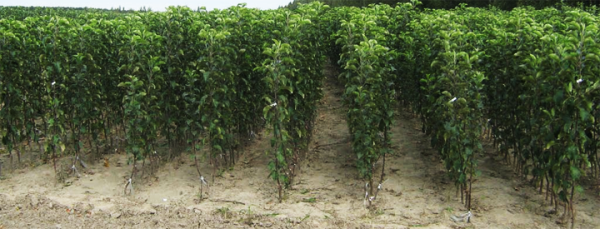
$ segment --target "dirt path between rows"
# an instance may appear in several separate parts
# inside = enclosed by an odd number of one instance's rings
[[[262,135],[249,145],[235,167],[217,177],[204,196],[209,197],[200,201],[197,172],[188,156],[163,165],[155,175],[134,185],[135,196],[123,196],[124,179],[131,169],[127,164],[127,157],[123,153],[111,155],[108,159],[110,166],[106,167],[99,161],[91,164],[88,173],[82,173],[81,178],[72,178],[63,183],[57,183],[51,164],[13,171],[0,180],[0,228],[235,228],[258,227],[281,228],[536,228],[562,228],[568,225],[557,224],[558,214],[549,214],[550,206],[533,188],[515,176],[509,166],[495,160],[493,150],[478,158],[482,174],[473,188],[473,217],[471,223],[454,223],[449,216],[466,212],[452,182],[445,178],[443,166],[435,151],[430,148],[428,139],[419,131],[420,123],[410,114],[399,111],[393,131],[394,154],[388,157],[386,168],[387,178],[372,210],[366,209],[363,204],[363,183],[358,177],[346,122],[346,109],[341,100],[343,87],[335,83],[335,73],[327,68],[323,99],[320,104],[313,139],[292,189],[287,191],[284,203],[278,203],[275,183],[268,178],[268,164],[269,136]],[[576,196],[578,228],[600,228],[600,219],[597,215],[599,196],[587,190]],[[206,163],[202,163],[202,172],[209,175],[213,169]]]

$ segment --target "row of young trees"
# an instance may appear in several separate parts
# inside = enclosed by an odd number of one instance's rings
[[[541,190],[546,189],[546,196],[557,209],[560,201],[564,203],[565,211],[564,217],[569,217],[575,223],[574,193],[582,190],[578,184],[580,179],[587,174],[598,179],[598,147],[599,143],[597,118],[598,90],[600,85],[597,72],[598,55],[597,16],[575,8],[534,10],[518,8],[510,12],[461,7],[451,11],[434,11],[412,15],[414,23],[403,34],[407,52],[406,60],[412,59],[410,55],[416,55],[415,62],[403,68],[412,75],[399,76],[405,79],[415,75],[421,80],[421,84],[413,84],[422,90],[421,100],[432,95],[433,91],[424,90],[423,80],[439,74],[438,70],[447,71],[439,61],[453,60],[460,67],[443,75],[446,79],[454,73],[466,74],[460,85],[469,85],[461,91],[467,93],[457,99],[469,97],[471,112],[484,119],[476,122],[491,129],[494,144],[507,159],[511,156],[516,170]],[[472,126],[472,134],[455,140],[462,142],[476,142],[476,149],[481,148],[474,137],[478,135],[476,126]],[[447,47],[460,50],[448,58]],[[404,88],[399,91],[414,93],[413,88]],[[440,41],[445,43],[443,49],[437,48]],[[414,110],[424,109],[417,103]],[[452,80],[448,85],[457,85]],[[464,150],[465,154],[469,155],[470,150]]]
[[[552,8],[540,11],[515,10],[509,13],[500,13],[487,15],[498,22],[493,26],[504,30],[484,30],[483,34],[492,41],[487,48],[489,55],[486,61],[485,70],[496,74],[488,82],[486,106],[495,137],[495,143],[507,158],[511,157],[518,171],[526,177],[531,175],[531,182],[541,190],[546,189],[546,196],[558,209],[559,201],[563,201],[566,214],[575,222],[574,196],[577,191],[584,191],[579,185],[581,178],[587,175],[598,179],[598,147],[600,143],[598,135],[600,129],[597,120],[600,116],[598,109],[600,83],[599,72],[600,54],[597,23],[598,17],[578,9],[560,11]],[[500,66],[494,65],[488,63],[506,63]]]
[[[72,18],[87,17],[84,15],[88,15],[91,13],[95,13],[95,17],[100,18],[114,19],[115,18],[124,16],[124,14],[134,13],[134,10],[126,10],[121,8],[113,9],[80,8],[78,7],[50,7],[28,6],[0,6],[0,16],[1,18],[17,20],[23,20],[28,17],[38,17],[42,15],[47,16],[58,16]]]
[[[344,100],[348,107],[348,122],[360,176],[366,180],[364,201],[373,202],[385,178],[385,155],[390,153],[390,129],[393,124],[395,103],[419,115],[433,147],[439,152],[449,176],[455,183],[467,208],[471,208],[472,185],[477,175],[477,155],[482,152],[482,125],[489,128],[496,147],[522,176],[544,191],[556,208],[564,202],[565,213],[574,223],[575,215],[573,198],[581,178],[588,174],[596,178],[600,175],[598,108],[600,48],[596,15],[576,8],[534,10],[519,8],[512,11],[461,7],[450,10],[420,10],[418,0],[396,6],[376,5],[365,8],[344,7],[331,9],[320,3],[305,5],[293,11],[286,9],[259,11],[239,6],[220,11],[193,11],[184,7],[171,7],[164,13],[140,12],[109,20],[97,13],[82,14],[74,18],[51,16],[28,17],[23,20],[0,19],[0,137],[9,154],[23,152],[23,142],[37,142],[41,157],[53,161],[62,155],[73,155],[73,172],[84,149],[111,149],[123,136],[136,171],[135,161],[148,159],[155,165],[162,156],[178,155],[177,145],[187,145],[195,158],[200,149],[216,170],[231,167],[239,156],[243,141],[266,126],[271,132],[270,175],[277,183],[281,200],[284,188],[290,187],[310,138],[317,102],[321,98],[322,66],[325,53],[341,70],[340,80],[345,86]],[[382,161],[380,182],[376,186],[374,181],[378,161]],[[168,153],[158,150],[163,144],[170,148]]]
[[[321,25],[320,18],[328,7],[318,2],[310,7],[305,6],[300,7],[297,14],[287,11],[280,12],[274,11],[273,18],[273,31],[277,36],[271,45],[265,48],[264,52],[268,57],[257,70],[264,73],[264,80],[268,93],[264,98],[270,104],[264,107],[263,114],[266,121],[270,126],[269,131],[272,135],[271,142],[273,149],[272,160],[269,164],[270,177],[277,182],[278,187],[279,201],[283,200],[283,188],[290,188],[299,169],[301,159],[306,151],[311,137],[316,115],[317,102],[321,99],[322,95],[321,91],[323,75],[322,71],[324,60],[321,41],[323,36],[322,31],[317,28]]]
[[[482,91],[484,77],[482,73],[471,67],[482,53],[474,50],[469,38],[455,28],[467,29],[458,22],[451,22],[453,18],[441,20],[439,15],[420,13],[416,8],[417,1],[394,8],[384,5],[375,5],[368,8],[337,8],[332,11],[330,30],[334,33],[329,52],[332,59],[339,57],[339,67],[342,71],[341,80],[346,86],[346,101],[349,107],[348,120],[349,128],[353,138],[353,149],[357,155],[360,174],[367,179],[365,199],[370,202],[376,198],[377,192],[372,179],[376,165],[381,158],[382,164],[381,178],[376,188],[380,189],[384,180],[385,154],[390,151],[389,130],[392,125],[396,100],[408,106],[413,106],[413,110],[421,115],[424,129],[432,138],[432,145],[439,150],[451,177],[463,193],[466,206],[470,208],[471,183],[476,173],[474,155],[483,150],[480,139],[483,110]],[[427,17],[427,22],[413,20],[419,16]],[[426,71],[425,76],[417,71]]]
[[[65,17],[42,15],[18,20],[19,15],[0,20],[0,136],[8,154],[16,152],[19,161],[24,148],[38,142],[39,158],[54,161],[57,174],[62,172],[55,164],[60,157],[73,156],[70,171],[77,172],[77,167],[85,165],[81,155],[91,153],[97,157],[116,148],[121,140],[130,156],[133,167],[128,187],[139,169],[138,161],[156,166],[162,158],[178,156],[182,151],[188,151],[195,160],[207,158],[215,170],[230,168],[239,157],[244,142],[266,127],[273,130],[272,176],[280,184],[280,188],[289,186],[300,161],[299,153],[306,149],[315,116],[317,102],[320,98],[323,56],[320,41],[323,36],[318,29],[319,17],[326,8],[322,3],[314,3],[292,11],[287,9],[264,11],[246,8],[240,5],[223,10],[193,11],[186,7],[169,7],[166,12],[136,12],[109,19],[106,14],[85,12],[64,12]]]
[[[431,136],[431,146],[438,150],[448,172],[449,177],[454,180],[461,193],[461,200],[465,202],[467,209],[471,208],[471,185],[477,173],[475,155],[482,152],[483,148],[480,138],[483,124],[483,82],[485,78],[484,73],[476,67],[484,53],[479,47],[483,42],[476,32],[472,32],[464,20],[452,12],[442,11],[435,11],[421,14],[410,14],[411,20],[404,24],[404,28],[392,25],[391,30],[398,35],[399,40],[395,44],[397,48],[405,51],[400,60],[408,62],[399,62],[397,68],[401,70],[398,76],[398,81],[408,81],[399,85],[400,101],[420,115],[423,126],[423,131]],[[407,15],[403,11],[415,5],[405,5],[398,13]]]
[[[503,10],[512,10],[513,8],[520,7],[531,6],[540,9],[546,7],[550,7],[566,5],[573,6],[598,6],[600,1],[596,0],[422,0],[422,8],[439,9],[451,9],[459,6],[462,4],[467,4],[472,7],[487,7],[491,6]],[[294,0],[287,5],[286,7],[294,9],[300,5],[316,1],[319,1],[333,7],[367,7],[372,4],[386,4],[391,6],[395,6],[400,3],[401,4],[410,2],[410,0]]]
[[[379,6],[361,10],[357,8],[336,8],[330,13],[328,30],[333,33],[329,52],[331,60],[338,60],[337,64],[341,69],[340,81],[345,85],[344,100],[348,108],[347,120],[352,140],[353,150],[357,157],[357,166],[361,178],[366,179],[365,190],[365,204],[371,205],[382,188],[385,176],[385,157],[391,150],[390,129],[393,124],[394,112],[393,102],[395,97],[393,65],[396,53],[388,48],[386,29],[380,25],[389,19],[386,15],[381,13]],[[376,175],[376,165],[381,159],[382,163],[379,181],[375,183]]]
[[[560,202],[564,203],[564,217],[568,217],[573,225],[575,221],[574,194],[582,189],[579,185],[581,178],[587,174],[598,179],[598,146],[600,142],[598,136],[598,90],[600,86],[597,67],[599,50],[596,21],[598,17],[576,8],[535,10],[518,8],[510,12],[461,7],[451,11],[433,11],[417,15],[403,39],[413,45],[412,52],[420,54],[413,65],[405,66],[421,79],[422,100],[437,94],[445,100],[455,96],[455,92],[445,89],[449,86],[459,86],[462,95],[456,96],[455,105],[463,98],[470,102],[469,109],[472,118],[462,117],[463,122],[472,122],[466,130],[471,133],[452,140],[471,147],[460,150],[467,156],[482,149],[476,137],[480,134],[478,126],[490,127],[494,144],[502,155],[515,166],[516,171],[540,190],[546,189],[546,197],[557,209]],[[436,93],[437,87],[428,89],[432,76],[445,81],[445,87]],[[451,139],[444,136],[444,141],[438,136],[432,135],[432,142],[434,146]],[[455,81],[453,75],[458,74],[464,75],[461,81]],[[454,62],[456,68],[448,69],[443,65]],[[445,110],[438,110],[430,114],[440,115]],[[450,110],[452,114],[461,115],[462,111]],[[452,96],[447,96],[443,90],[451,91]],[[458,51],[448,53],[448,47]],[[473,170],[467,168],[468,173],[473,174]],[[469,190],[467,201],[471,203]],[[473,182],[470,174],[467,181]],[[411,66],[425,66],[420,69]],[[401,92],[414,90],[407,88]],[[411,78],[408,74],[402,78]]]
[[[472,184],[479,173],[476,168],[478,157],[483,151],[482,141],[483,127],[489,130],[495,146],[523,177],[530,180],[541,192],[546,189],[546,196],[556,209],[561,202],[565,210],[562,218],[575,223],[574,194],[582,189],[579,185],[581,178],[588,175],[597,179],[599,174],[598,151],[599,142],[598,109],[600,81],[598,77],[599,55],[597,16],[577,8],[535,10],[528,8],[518,8],[512,11],[489,10],[462,6],[452,10],[418,10],[419,1],[393,6],[375,5],[365,8],[335,8],[329,12],[328,30],[334,35],[328,41],[330,58],[337,60],[342,74],[339,79],[346,85],[345,97],[349,108],[348,123],[353,136],[353,149],[357,155],[359,172],[368,180],[372,176],[374,165],[382,153],[373,153],[377,147],[385,148],[386,134],[376,135],[386,125],[373,125],[372,120],[384,120],[380,114],[394,111],[387,104],[389,97],[377,94],[395,90],[395,98],[400,106],[419,115],[423,124],[423,131],[431,137],[431,145],[439,152],[449,176],[455,183],[467,208],[471,209]],[[374,97],[380,104],[368,103]]]

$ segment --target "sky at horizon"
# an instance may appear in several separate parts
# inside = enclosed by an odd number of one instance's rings
[[[101,8],[108,9],[121,7],[127,10],[131,9],[138,10],[142,7],[150,8],[154,11],[165,11],[166,7],[171,6],[184,5],[189,7],[194,10],[204,5],[209,10],[216,9],[224,9],[242,3],[247,3],[246,7],[250,8],[269,9],[275,9],[281,6],[287,5],[291,0],[220,0],[212,1],[173,0],[169,1],[149,0],[134,0],[124,1],[112,0],[90,1],[64,0],[22,0],[18,1],[10,0],[0,0],[0,6],[35,6],[58,7],[78,7]]]

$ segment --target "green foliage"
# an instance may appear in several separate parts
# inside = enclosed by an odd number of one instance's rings
[[[269,163],[270,177],[277,181],[279,189],[279,200],[283,199],[282,189],[291,187],[293,177],[300,162],[300,154],[308,145],[316,112],[316,104],[322,95],[321,90],[323,75],[321,71],[324,59],[320,46],[321,31],[316,29],[319,24],[319,17],[327,7],[319,3],[302,6],[295,12],[287,10],[280,10],[272,12],[273,22],[273,44],[265,46],[263,54],[267,57],[261,66],[256,69],[265,74],[264,80],[268,93],[264,95],[263,117],[270,126],[269,130],[273,135],[270,142],[273,148],[272,159]]]
[[[581,5],[588,6],[597,6],[600,2],[596,0],[420,0],[425,8],[440,9],[452,9],[465,4],[472,7],[486,7],[491,6],[500,9],[507,10],[511,10],[516,7],[531,6],[540,9],[546,7],[565,5],[577,6]],[[295,0],[286,5],[287,8],[294,9],[298,7],[298,5],[318,1],[334,7],[367,7],[373,4],[386,4],[393,6],[414,1],[412,0]]]
[[[137,160],[152,156],[162,135],[171,143],[184,140],[198,148],[203,131],[208,130],[211,146],[216,150],[231,152],[239,144],[234,137],[248,134],[251,130],[258,131],[262,126],[258,112],[247,112],[262,104],[262,84],[259,73],[253,71],[254,67],[262,62],[261,49],[266,37],[263,33],[256,33],[255,28],[267,27],[260,10],[248,9],[241,5],[224,11],[194,12],[184,7],[170,7],[166,13],[139,12],[121,15],[113,19],[105,14],[79,11],[62,12],[72,18],[39,15],[22,20],[4,19],[0,21],[2,34],[1,97],[0,115],[2,144],[8,146],[10,152],[22,142],[32,140],[36,142],[45,137],[40,156],[55,159],[65,151],[79,153],[84,143],[95,144],[97,154],[99,144],[109,148],[116,147],[119,127],[126,138],[126,148]],[[242,23],[229,16],[234,13],[249,20]],[[19,18],[25,9],[9,11]],[[38,14],[52,14],[61,12],[40,10]],[[242,34],[258,34],[252,40]],[[213,96],[211,101],[201,100],[207,95]],[[228,160],[231,164],[235,155],[229,155]]]
[[[172,157],[177,143],[189,144],[194,156],[204,143],[210,148],[208,157],[215,170],[231,167],[239,156],[242,141],[266,126],[272,135],[269,168],[271,178],[278,182],[280,201],[283,189],[291,186],[298,166],[310,140],[323,80],[322,69],[326,54],[341,73],[339,79],[345,86],[344,99],[359,175],[368,181],[365,188],[369,202],[377,196],[373,181],[376,164],[390,152],[390,134],[396,105],[420,116],[424,132],[431,137],[431,144],[439,153],[450,176],[466,196],[466,204],[470,209],[471,185],[477,176],[477,155],[482,152],[482,126],[490,128],[494,145],[523,177],[532,176],[535,184],[547,188],[553,202],[564,201],[572,213],[574,193],[583,189],[577,184],[585,175],[600,176],[599,141],[600,55],[598,19],[595,8],[582,9],[562,6],[558,9],[515,8],[512,12],[469,7],[456,1],[436,2],[453,10],[420,9],[437,1],[412,1],[396,5],[367,5],[365,1],[355,7],[331,8],[319,2],[283,9],[263,11],[245,8],[243,4],[223,10],[191,10],[186,7],[169,7],[166,12],[140,12],[63,10],[52,8],[0,7],[0,141],[10,155],[15,151],[19,157],[25,141],[38,143],[40,158],[53,161],[62,156],[82,154],[88,146],[100,154],[100,146],[111,150],[119,146],[116,140],[125,137],[125,147],[134,162],[150,158],[152,163],[159,159],[154,150],[166,140]],[[553,1],[538,1],[540,8]],[[466,1],[478,7],[482,2]]]
[[[329,22],[333,24],[340,23],[331,27],[338,29],[332,37],[339,48],[330,51],[335,55],[338,50],[339,65],[343,70],[340,76],[341,81],[345,83],[344,101],[348,107],[348,124],[352,139],[353,150],[357,157],[357,166],[360,176],[367,180],[367,193],[366,198],[371,202],[370,194],[377,185],[373,185],[373,178],[375,174],[375,165],[382,157],[385,164],[385,155],[390,149],[390,143],[389,132],[393,122],[394,112],[392,105],[395,97],[393,68],[391,64],[397,54],[386,46],[389,34],[385,28],[385,24],[389,19],[386,14],[391,8],[383,6],[374,6],[374,7],[362,10],[355,8],[343,8],[335,12],[340,18]],[[384,173],[383,172],[379,184],[383,182]]]
[[[597,113],[594,108],[598,102],[597,87],[597,35],[596,16],[578,9],[559,10],[550,8],[539,11],[519,8],[509,12],[463,7],[452,11],[434,10],[414,13],[408,5],[397,7],[396,15],[406,15],[412,20],[397,20],[389,29],[400,38],[395,44],[396,50],[406,50],[399,58],[410,64],[399,63],[395,68],[400,69],[398,77],[406,84],[398,84],[403,104],[408,105],[422,117],[424,131],[432,137],[432,144],[441,154],[450,175],[462,189],[478,174],[475,169],[477,152],[481,152],[481,125],[491,128],[494,144],[505,157],[512,159],[517,171],[525,176],[532,175],[535,183],[541,186],[546,182],[552,197],[566,202],[572,212],[572,198],[577,182],[588,168],[597,177]],[[469,184],[466,190],[468,204],[471,193]]]

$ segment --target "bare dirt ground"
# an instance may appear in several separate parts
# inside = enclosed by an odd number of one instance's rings
[[[11,171],[0,182],[0,228],[240,228],[256,227],[285,228],[563,228],[569,225],[556,223],[561,214],[551,214],[549,203],[525,181],[517,178],[508,165],[494,159],[493,149],[478,158],[482,174],[473,187],[473,217],[471,223],[454,223],[449,216],[466,212],[452,182],[445,178],[442,164],[435,151],[430,148],[428,138],[419,131],[419,121],[407,113],[399,112],[393,132],[394,155],[388,157],[386,164],[386,180],[372,210],[366,209],[363,203],[363,182],[358,177],[346,122],[345,109],[341,101],[342,87],[335,84],[333,77],[328,77],[324,88],[325,96],[320,105],[313,140],[292,190],[287,190],[284,203],[278,203],[275,183],[268,178],[267,157],[265,153],[269,148],[269,136],[262,136],[249,145],[235,167],[215,179],[201,201],[199,194],[200,185],[193,162],[188,156],[162,165],[156,174],[141,182],[134,182],[134,196],[124,196],[123,191],[127,176],[132,168],[127,165],[127,156],[122,153],[108,156],[109,167],[100,162],[91,163],[86,173],[81,173],[81,178],[70,178],[63,182],[57,182],[52,165],[43,165]],[[600,219],[597,215],[600,198],[592,188],[576,195],[577,228],[600,228]],[[209,175],[213,169],[206,163],[202,163],[202,172]]]

